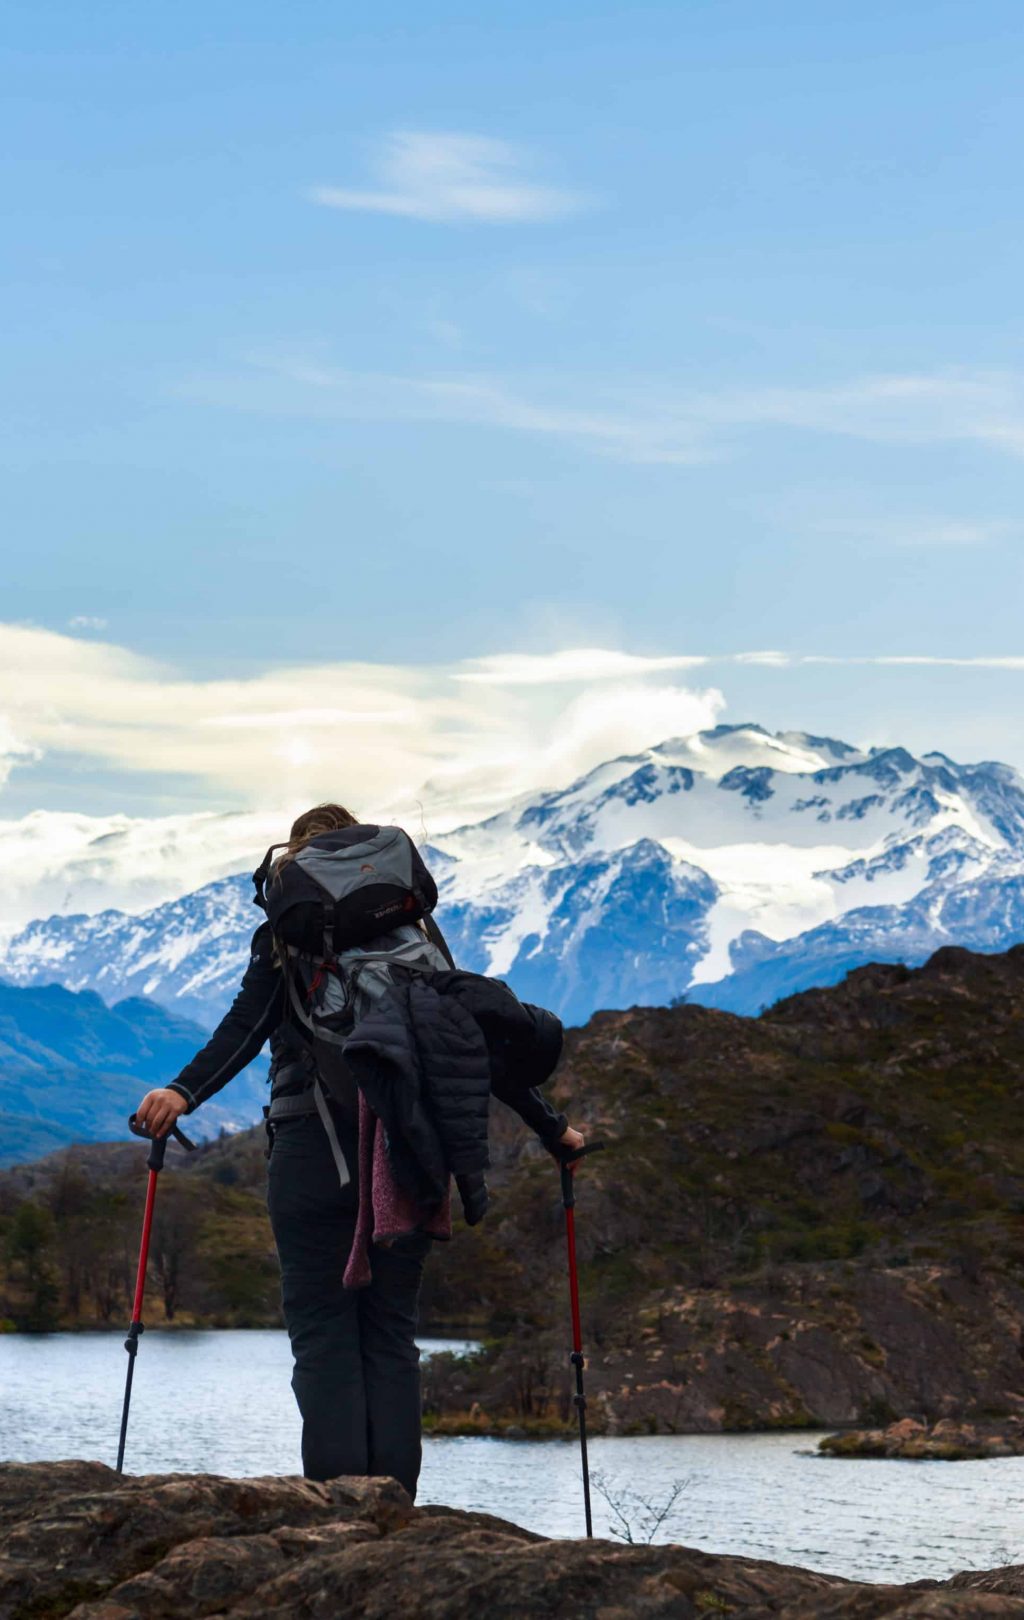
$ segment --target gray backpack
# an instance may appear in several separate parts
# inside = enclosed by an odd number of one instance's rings
[[[358,1091],[342,1050],[358,1019],[382,997],[400,974],[439,972],[456,965],[430,912],[437,901],[437,888],[413,842],[401,828],[358,825],[316,836],[290,859],[273,866],[274,845],[255,874],[256,902],[267,914],[286,976],[291,1011],[311,1050],[316,1064],[315,1100],[337,1160],[343,1161],[322,1085],[353,1123],[357,1117]]]

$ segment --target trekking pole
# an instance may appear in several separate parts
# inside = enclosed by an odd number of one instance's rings
[[[583,1356],[575,1233],[575,1196],[574,1175],[579,1163],[586,1155],[603,1149],[605,1144],[598,1142],[558,1155],[560,1166],[562,1199],[566,1217],[566,1233],[573,1344],[570,1361],[575,1370],[576,1391],[574,1399],[578,1415],[586,1531],[587,1538],[593,1537],[586,1423],[586,1401],[583,1378],[585,1361]]]
[[[158,1173],[162,1170],[169,1138],[172,1134],[188,1151],[194,1151],[195,1145],[175,1124],[169,1133],[159,1138],[154,1137],[137,1123],[137,1116],[133,1113],[129,1120],[129,1127],[133,1134],[149,1141],[151,1145],[147,1163],[149,1173],[132,1316],[125,1342],[125,1348],[129,1355],[119,1438],[116,1472],[122,1472],[134,1369],[139,1337],[144,1330],[142,1310]]]

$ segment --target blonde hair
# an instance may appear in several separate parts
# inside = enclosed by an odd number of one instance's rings
[[[274,869],[277,873],[286,865],[315,837],[323,833],[334,831],[359,824],[356,816],[339,804],[327,802],[315,806],[298,816],[292,825],[286,847],[274,863]]]

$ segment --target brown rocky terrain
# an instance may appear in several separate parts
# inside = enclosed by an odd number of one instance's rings
[[[937,1620],[942,1617],[1024,1616],[1024,1568],[1016,1566],[902,1587],[851,1582],[795,1568],[668,1545],[625,1546],[605,1541],[552,1542],[497,1518],[436,1507],[415,1508],[396,1481],[342,1478],[322,1485],[295,1478],[229,1479],[205,1475],[121,1477],[97,1462],[56,1462],[0,1465],[0,1614],[9,1620],[199,1620],[203,1617],[259,1617],[263,1620],[331,1620],[350,1615],[370,1620],[519,1620],[647,1620],[707,1620],[710,1615],[798,1620],[827,1615],[842,1620]]]

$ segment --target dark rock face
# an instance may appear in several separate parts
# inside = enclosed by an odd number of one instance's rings
[[[853,1620],[1024,1615],[1024,1570],[1017,1568],[960,1575],[944,1585],[926,1582],[910,1587],[872,1586],[769,1563],[710,1554],[675,1546],[621,1546],[606,1541],[551,1541],[487,1515],[415,1507],[393,1479],[340,1479],[321,1485],[291,1477],[233,1480],[209,1476],[121,1477],[98,1463],[65,1462],[0,1466],[0,1611],[5,1620],[196,1620],[232,1616],[284,1620],[337,1620],[344,1615],[366,1620],[624,1620],[705,1620],[711,1615],[810,1620],[823,1614]]]

